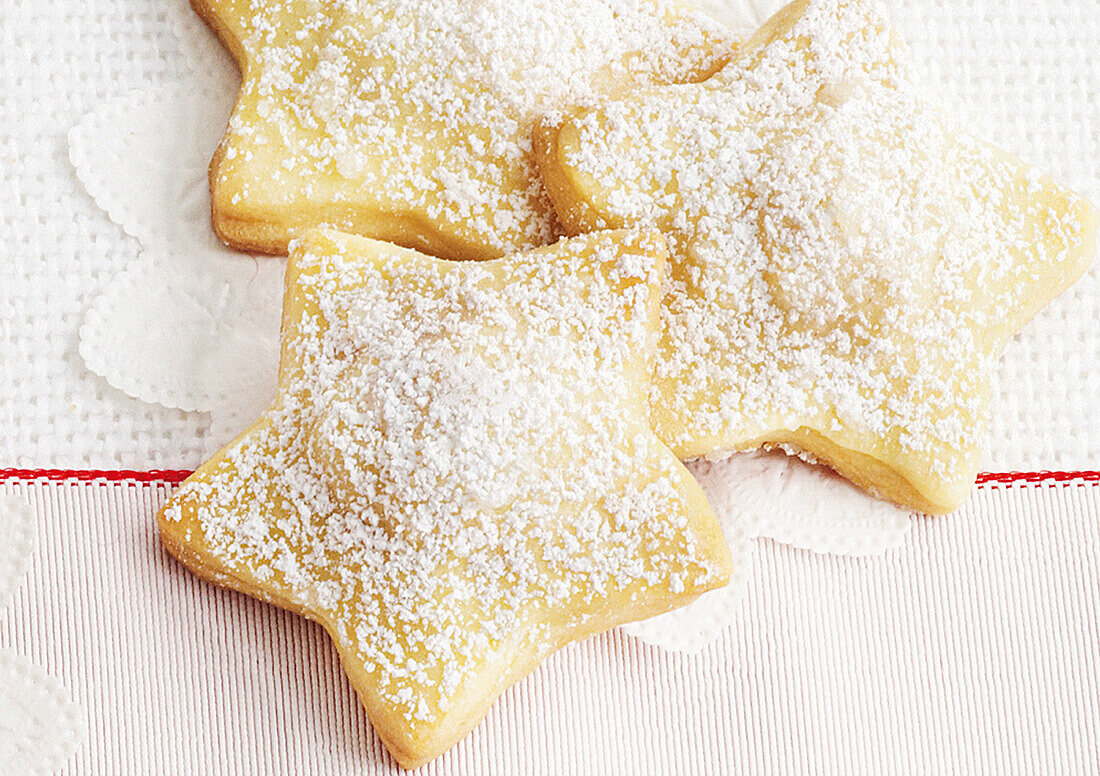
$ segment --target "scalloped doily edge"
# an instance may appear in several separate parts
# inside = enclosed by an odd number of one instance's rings
[[[34,740],[11,741],[7,747],[0,739],[0,753],[9,755],[0,765],[0,774],[14,776],[42,775],[52,773],[62,766],[79,748],[88,735],[84,708],[72,699],[71,693],[61,682],[20,654],[10,649],[0,649],[0,700],[4,708],[15,710],[19,724],[3,725],[5,711],[0,708],[0,734],[38,734]]]

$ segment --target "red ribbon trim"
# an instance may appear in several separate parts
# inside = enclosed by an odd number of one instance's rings
[[[1100,471],[1041,471],[1034,472],[985,473],[978,475],[976,485],[1021,484],[1078,483],[1100,483]]]
[[[94,482],[116,482],[180,484],[193,472],[185,470],[153,470],[147,471],[125,470],[76,470],[54,469],[0,469],[0,481],[13,480],[32,480]],[[1068,483],[1100,483],[1100,471],[1040,471],[1028,472],[985,473],[979,475],[976,482],[977,486],[994,485]]]
[[[125,470],[76,470],[54,469],[0,469],[0,481],[9,480],[45,480],[52,481],[105,482],[163,483],[176,485],[183,482],[193,472],[184,470],[151,470],[147,471]]]

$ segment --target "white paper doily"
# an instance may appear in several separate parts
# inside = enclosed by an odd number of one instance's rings
[[[689,464],[719,518],[734,559],[735,573],[727,587],[708,593],[689,606],[649,620],[624,626],[626,633],[670,651],[692,653],[705,649],[732,623],[747,588],[755,574],[755,539],[769,539],[820,554],[855,556],[881,555],[903,544],[913,525],[912,514],[891,504],[873,499],[827,468],[812,466],[781,452],[758,452],[735,455],[722,462],[699,461]]]
[[[65,136],[82,115],[136,87],[178,90],[191,82],[186,61],[229,61],[184,0],[44,1],[6,4],[0,24],[0,73],[5,109],[0,112],[0,146],[12,163],[0,169],[1,185],[12,194],[0,214],[0,377],[0,463],[26,468],[189,468],[199,465],[208,449],[210,415],[173,410],[131,398],[88,370],[78,353],[78,332],[93,301],[138,253],[138,242],[102,214],[73,173]],[[1004,0],[890,0],[895,21],[937,97],[977,118],[975,133],[1028,159],[1061,181],[1100,203],[1100,71],[1095,54],[1100,25],[1095,3],[1071,0],[1005,4]],[[1094,412],[1100,379],[1100,265],[1086,279],[1049,308],[1014,341],[993,375],[994,410],[986,470],[1095,469],[1100,463],[1100,413]],[[189,20],[197,37],[181,48],[173,32],[175,16]],[[232,82],[236,77],[229,65],[220,72]]]
[[[268,257],[256,258],[226,249],[210,228],[207,167],[232,106],[232,89],[224,79],[219,93],[207,88],[225,68],[201,75],[177,89],[136,91],[107,102],[87,116],[70,133],[70,156],[80,179],[100,207],[129,234],[137,238],[145,250],[99,294],[80,331],[80,354],[89,368],[127,395],[171,408],[211,413],[220,438],[210,433],[210,453],[242,429],[233,427],[239,417],[254,418],[267,405],[276,377],[284,261]]]
[[[84,737],[84,721],[82,709],[72,701],[63,686],[23,656],[9,649],[0,648],[0,776],[28,776],[51,773],[57,769],[73,754]],[[0,612],[10,606],[18,587],[29,566],[34,545],[34,514],[26,503],[13,497],[0,495]]]

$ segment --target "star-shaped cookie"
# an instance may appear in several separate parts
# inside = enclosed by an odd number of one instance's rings
[[[448,263],[391,244],[326,231],[312,233],[292,250],[288,272],[279,396],[269,411],[186,482],[158,516],[163,541],[173,554],[199,575],[315,619],[328,630],[377,731],[401,764],[411,768],[443,752],[475,725],[498,694],[566,642],[682,605],[729,579],[730,554],[701,489],[648,425],[646,392],[656,335],[666,249],[659,233],[603,232],[487,263]]]
[[[214,226],[225,242],[243,249],[285,254],[289,237],[301,228],[324,224],[454,259],[484,259],[551,242],[559,230],[530,156],[531,132],[537,118],[630,86],[698,79],[714,72],[734,50],[726,32],[699,13],[681,9],[679,0],[192,0],[197,11],[218,32],[239,63],[244,79],[229,127],[210,169]]]
[[[780,11],[717,75],[701,84],[649,88],[600,108],[581,109],[539,130],[536,154],[559,215],[571,233],[644,222],[659,226],[671,240],[672,266],[663,304],[661,347],[652,399],[657,433],[685,459],[771,443],[824,460],[857,484],[919,511],[943,514],[961,505],[974,481],[988,420],[990,367],[1012,335],[1087,269],[1096,248],[1097,215],[1092,206],[1017,159],[954,130],[918,94],[881,7],[870,0],[801,0]]]

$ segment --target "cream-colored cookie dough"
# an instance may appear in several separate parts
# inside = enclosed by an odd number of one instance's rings
[[[990,365],[1012,335],[1089,267],[1096,245],[1097,215],[1092,206],[1017,159],[957,132],[919,96],[879,3],[868,0],[799,0],[775,16],[725,68],[704,83],[646,89],[600,109],[580,109],[540,129],[535,152],[560,217],[571,233],[642,223],[658,225],[672,241],[672,267],[663,305],[662,340],[652,401],[658,434],[685,459],[776,443],[822,459],[859,485],[915,509],[938,514],[958,508],[973,484],[987,427]]]
[[[700,14],[683,10],[675,0],[193,0],[196,10],[221,36],[240,64],[244,80],[228,130],[210,168],[214,226],[223,240],[238,248],[283,254],[294,231],[321,223],[454,259],[484,259],[551,242],[559,231],[530,156],[530,133],[537,118],[630,86],[702,79],[726,62],[734,46],[719,26]]]
[[[411,768],[439,755],[478,723],[498,694],[566,642],[682,605],[728,580],[731,560],[719,527],[697,483],[649,428],[646,397],[666,251],[661,235],[605,231],[546,248],[485,263],[448,263],[393,245],[325,231],[312,234],[292,250],[288,273],[279,397],[267,413],[188,480],[158,516],[163,540],[171,552],[199,575],[315,619],[327,629],[379,735],[401,764]]]

